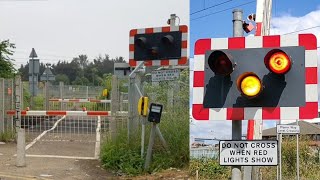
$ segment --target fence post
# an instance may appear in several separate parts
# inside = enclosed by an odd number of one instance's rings
[[[143,95],[143,92],[141,88],[141,75],[138,73],[137,73],[135,81],[134,95],[133,99],[134,98],[133,104],[134,118],[132,124],[133,133],[137,133],[137,132],[139,128],[139,121],[137,112],[138,106],[138,102],[140,98],[140,93],[137,91],[141,90],[140,91]]]
[[[127,127],[128,143],[130,143],[130,137],[132,133],[132,125],[134,120],[135,112],[134,105],[135,87],[135,77],[129,77],[129,81],[128,96],[128,116]]]
[[[59,84],[59,91],[60,99],[63,99],[63,92],[64,86],[64,82],[60,81]],[[60,109],[63,110],[63,102],[61,102],[60,105]]]
[[[114,74],[112,77],[112,81],[111,98],[111,119],[109,128],[111,139],[114,140],[116,136],[117,130],[117,124],[116,119],[117,111],[119,110],[119,106],[118,89],[118,80],[116,76]]]
[[[0,132],[4,132],[5,131],[4,124],[4,111],[5,107],[4,105],[5,101],[5,97],[4,95],[5,95],[4,91],[5,91],[4,83],[4,79],[1,78],[0,91],[1,92],[0,99],[1,102],[0,107],[1,116],[0,119]]]
[[[89,88],[90,87],[86,86],[86,97],[88,100],[89,96]]]
[[[16,76],[15,79],[15,103],[16,115],[15,120],[16,124],[17,140],[17,157],[16,166],[21,167],[26,166],[25,157],[25,133],[24,129],[21,128],[21,108],[20,103],[22,98],[21,97],[21,78],[20,76]]]
[[[21,84],[20,89],[21,99],[20,104],[21,108],[24,108],[24,96],[23,87],[23,83],[21,79],[19,80],[21,81],[20,84]],[[11,85],[11,104],[10,108],[11,106],[10,110],[14,108],[13,103],[14,99],[13,92],[12,94],[14,87],[14,82],[12,78]]]
[[[120,107],[120,111],[123,111],[123,94],[124,93],[120,92],[120,102],[119,103]]]

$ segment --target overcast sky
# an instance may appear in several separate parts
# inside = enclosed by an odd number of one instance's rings
[[[181,20],[180,24],[189,24],[189,0],[83,0],[0,0],[0,40],[7,39],[16,44],[16,52],[13,57],[18,65],[27,63],[31,49],[35,48],[39,58],[44,62],[50,62],[55,63],[60,59],[71,60],[72,58],[81,54],[87,54],[91,60],[101,54],[108,54],[112,57],[123,56],[127,61],[128,55],[129,33],[130,29],[150,27],[154,27],[167,26],[166,22],[172,12],[179,16]]]

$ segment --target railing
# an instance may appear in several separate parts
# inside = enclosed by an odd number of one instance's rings
[[[204,158],[216,159],[218,158],[218,154],[219,150],[215,148],[209,147],[201,147],[197,148],[190,148],[190,157],[193,158],[199,159]]]

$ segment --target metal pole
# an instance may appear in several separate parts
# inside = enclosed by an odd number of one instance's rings
[[[151,163],[152,155],[152,149],[154,144],[156,129],[157,126],[156,123],[152,123],[152,126],[150,136],[147,152],[145,164],[145,169],[148,169]]]
[[[296,137],[296,141],[297,151],[296,149],[297,153],[297,163],[296,161],[297,165],[296,164],[297,171],[297,180],[301,179],[300,178],[299,173],[299,135],[297,132]],[[296,123],[299,127],[299,125],[298,120],[297,118]]]
[[[279,165],[277,165],[277,172],[276,179],[279,180]],[[279,148],[279,134],[277,133],[278,146]],[[281,159],[279,157],[281,156],[278,154],[278,159]],[[279,121],[276,123],[279,124]]]
[[[48,72],[50,71],[47,71],[46,76],[46,86],[45,84],[46,92],[46,110],[49,110],[49,96],[48,89],[49,91],[48,84],[49,81],[48,76]],[[47,64],[47,69],[49,69],[49,67]]]
[[[61,80],[59,83],[59,90],[60,94],[59,92],[60,95],[60,99],[63,99],[63,92],[64,84]],[[60,105],[60,109],[63,110],[63,102],[61,102]]]
[[[167,99],[168,97],[167,104],[168,108],[170,108],[175,109],[173,108],[174,102],[174,88],[178,83],[173,82],[175,81],[171,81],[167,84],[169,84],[169,87],[167,91]],[[176,14],[171,14],[170,17],[170,28],[174,29],[174,28],[178,27],[176,25],[176,18],[177,18]],[[173,68],[171,64],[169,67],[171,69]]]
[[[32,89],[31,96],[30,101],[31,99],[30,108],[31,109],[32,108],[33,110],[34,106],[33,108],[34,94],[34,61],[33,57],[31,58],[32,62]],[[29,65],[30,67],[31,62]]]
[[[156,126],[156,132],[160,139],[160,140],[162,143],[164,147],[167,151],[169,150],[168,146],[160,130],[158,126]]]
[[[25,155],[25,133],[24,129],[21,128],[21,108],[20,104],[21,100],[21,78],[20,76],[16,76],[15,79],[15,101],[16,117],[15,121],[16,123],[17,141],[17,153],[16,166],[18,167],[22,167],[26,166]]]
[[[143,117],[142,122],[142,127],[141,142],[141,156],[143,159],[144,155],[144,151],[145,137],[145,128],[146,118]]]
[[[280,133],[279,136],[279,142],[278,140],[279,146],[278,144],[279,148],[279,166],[278,164],[279,168],[279,180],[282,180],[282,133]],[[282,124],[281,119],[280,119],[279,123],[280,125]]]
[[[243,11],[240,9],[234,9],[233,12],[233,36],[235,37],[239,37],[243,36],[243,27],[242,29],[243,21],[242,22]],[[242,134],[242,120],[238,120],[236,121],[232,121],[232,140],[241,140]],[[241,180],[241,166],[232,166],[232,175],[231,179],[234,180]]]
[[[117,133],[117,125],[116,118],[119,106],[118,103],[118,92],[117,94],[118,88],[118,80],[116,76],[114,74],[112,77],[112,82],[111,99],[111,103],[112,101],[111,108],[111,114],[110,129],[110,135],[112,140],[115,140]]]
[[[2,101],[1,105],[1,109],[0,110],[2,111],[1,116],[2,121],[0,121],[0,132],[4,132],[6,130],[5,128],[5,124],[3,120],[4,120],[5,114],[5,108],[6,110],[5,105],[5,85],[4,81],[5,81],[2,77],[1,80],[2,81],[0,87],[2,91],[1,96]]]
[[[129,144],[130,142],[130,136],[132,132],[132,128],[135,114],[135,108],[134,110],[135,104],[135,95],[136,89],[135,80],[136,72],[139,68],[143,66],[144,62],[140,62],[130,74],[129,77],[129,83],[128,100],[128,112],[129,114],[127,124],[127,139]]]
[[[86,86],[86,97],[88,100],[89,96],[89,88],[90,87]]]

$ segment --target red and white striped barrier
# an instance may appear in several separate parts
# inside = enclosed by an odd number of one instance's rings
[[[94,103],[92,102],[97,103],[111,103],[111,100],[104,100],[88,99],[49,99],[50,102],[81,102],[85,103],[90,102]]]
[[[62,115],[69,116],[108,116],[111,114],[110,111],[27,111],[23,110],[22,112],[21,110],[21,115],[24,116],[64,116]],[[7,115],[13,116],[17,112],[14,110],[9,110],[8,112],[7,110]]]

